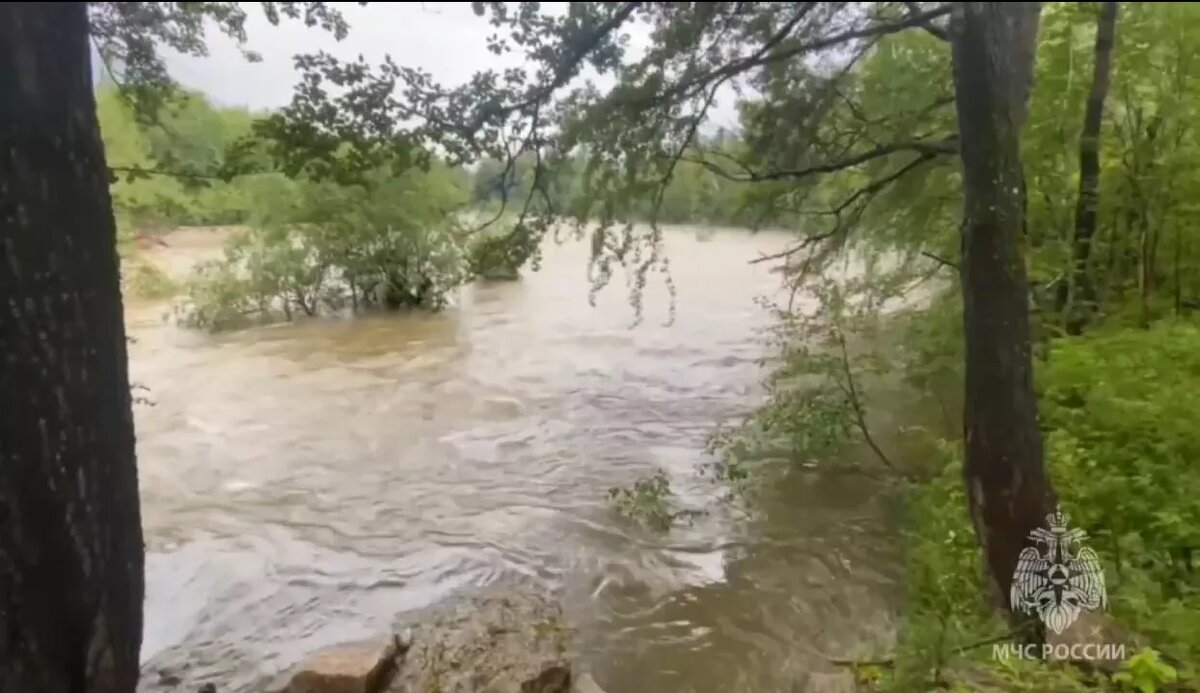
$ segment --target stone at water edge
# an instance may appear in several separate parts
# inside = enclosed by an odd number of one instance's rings
[[[279,693],[380,693],[385,690],[395,673],[400,644],[395,638],[389,637],[340,645],[319,651],[306,660],[298,667],[288,683]]]
[[[559,604],[549,597],[531,591],[493,588],[457,599],[449,603],[401,615],[397,631],[411,638],[396,675],[386,690],[391,693],[572,693],[572,668],[566,653],[570,636]]]
[[[569,635],[559,604],[548,597],[527,591],[492,588],[482,592],[456,598],[449,603],[401,615],[396,635],[388,639],[340,646],[319,651],[297,669],[280,693],[510,693],[593,693],[598,689],[587,685],[591,677],[582,677],[573,689],[571,665],[566,655]]]

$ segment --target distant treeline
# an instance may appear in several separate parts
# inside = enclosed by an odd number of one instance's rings
[[[185,225],[224,225],[248,223],[252,215],[252,197],[274,190],[279,174],[271,173],[271,162],[263,155],[255,174],[228,175],[227,152],[251,133],[256,114],[246,109],[216,106],[200,92],[183,92],[150,124],[140,123],[114,87],[106,86],[97,91],[98,109],[108,163],[116,178],[112,190],[115,211],[123,231],[141,231]],[[541,214],[547,207],[547,199],[559,215],[570,214],[585,192],[582,159],[563,160],[545,170],[552,178],[545,186],[547,194],[530,195],[536,163],[528,154],[511,162],[487,158],[470,168],[453,167],[451,177],[476,206],[492,209],[506,200],[508,212],[519,213],[529,199],[529,211]],[[745,186],[686,158],[678,163],[658,205],[657,219],[664,223],[698,223],[735,226],[754,226],[779,219],[748,194],[762,187]],[[734,156],[740,144],[724,130],[702,142],[707,150],[725,151]],[[656,200],[649,195],[633,211],[642,220],[651,218]]]

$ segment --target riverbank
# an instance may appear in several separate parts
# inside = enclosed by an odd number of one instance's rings
[[[905,598],[894,645],[859,652],[843,660],[867,690],[905,691],[938,688],[1007,691],[1079,690],[1079,686],[1118,690],[1196,690],[1200,644],[1198,587],[1192,549],[1198,540],[1200,482],[1190,464],[1200,453],[1200,433],[1191,423],[1200,398],[1200,325],[1186,317],[1164,320],[1147,330],[1111,321],[1082,337],[1053,339],[1042,347],[1035,372],[1047,463],[1068,526],[1087,532],[1078,546],[1094,549],[1103,575],[1105,608],[1079,614],[1078,622],[1050,638],[1052,663],[1013,656],[1014,637],[989,596],[975,533],[967,517],[955,401],[962,382],[954,332],[956,306],[939,302],[888,324],[889,339],[868,344],[851,359],[890,365],[882,370],[859,370],[834,359],[835,369],[813,371],[807,352],[797,350],[775,367],[782,373],[810,372],[861,398],[882,454],[894,453],[894,441],[886,438],[893,427],[910,430],[928,442],[929,460],[919,468],[904,466],[897,470],[907,475],[903,521]],[[844,468],[849,450],[868,446],[854,426],[855,407],[828,409],[819,380],[806,385],[801,397],[786,389],[774,393],[758,420],[787,422],[808,437],[799,439],[817,459],[792,452],[797,464]],[[908,405],[895,407],[902,398],[879,396],[892,390],[880,383],[908,383]],[[816,426],[851,433],[849,438],[815,438]],[[913,419],[915,413],[941,409],[946,421]],[[837,417],[850,417],[843,428]]]
[[[931,679],[953,682],[955,672],[965,672],[998,690],[1055,690],[1081,684],[1143,690],[1195,690],[1200,649],[1200,598],[1190,546],[1197,542],[1200,485],[1191,463],[1200,452],[1200,435],[1189,416],[1200,404],[1200,327],[1193,320],[1167,320],[1149,330],[1109,325],[1082,337],[1055,341],[1038,369],[1039,400],[1049,468],[1070,526],[1087,531],[1084,544],[1096,551],[1103,570],[1107,607],[1095,633],[1063,632],[1076,643],[1096,646],[1092,650],[1059,648],[1076,662],[1043,663],[999,657],[989,643],[1007,644],[1007,626],[977,595],[986,594],[972,529],[966,519],[957,444],[947,443],[940,475],[913,492],[907,529],[909,606],[896,657],[891,687],[899,691]],[[1109,659],[1077,661],[1104,646],[1122,654]]]

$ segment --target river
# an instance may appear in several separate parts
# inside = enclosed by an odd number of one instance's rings
[[[138,458],[147,549],[144,660],[148,669],[184,670],[188,686],[213,680],[221,691],[250,691],[320,647],[386,632],[395,613],[435,602],[458,590],[502,580],[524,580],[560,594],[574,628],[581,664],[611,693],[631,691],[803,691],[809,672],[833,671],[827,660],[886,647],[898,602],[899,558],[887,495],[860,477],[796,473],[773,484],[752,520],[737,517],[712,501],[719,488],[695,472],[713,425],[749,411],[759,399],[761,335],[771,318],[754,299],[779,295],[779,276],[749,260],[785,246],[784,234],[671,229],[666,236],[678,306],[669,325],[667,292],[653,275],[645,297],[645,319],[636,326],[621,275],[589,307],[585,243],[548,245],[543,268],[518,282],[465,286],[456,307],[441,314],[317,319],[215,335],[181,329],[161,320],[163,305],[129,302],[131,375],[154,405],[137,407]],[[665,534],[616,518],[605,503],[606,491],[661,468],[684,506],[713,511]],[[177,271],[212,249],[203,232],[170,237],[155,258]]]

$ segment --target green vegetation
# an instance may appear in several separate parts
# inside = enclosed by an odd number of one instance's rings
[[[97,92],[97,108],[106,155],[113,179],[111,190],[114,210],[121,235],[126,238],[136,233],[165,231],[176,226],[240,224],[248,220],[253,199],[252,188],[224,174],[226,151],[250,132],[253,116],[243,109],[216,108],[201,94],[183,92],[172,99],[151,126],[139,123],[132,108],[113,86],[102,86]]]
[[[130,240],[137,234],[157,234],[182,226],[249,226],[229,239],[223,261],[204,264],[185,288],[189,298],[176,309],[185,325],[215,329],[261,320],[372,306],[438,308],[445,304],[448,292],[465,279],[517,280],[523,267],[537,262],[540,233],[553,217],[577,203],[583,192],[582,157],[561,162],[550,182],[533,186],[537,163],[528,155],[506,159],[484,158],[473,169],[409,161],[409,152],[372,159],[373,171],[346,146],[335,147],[337,163],[310,161],[288,172],[269,153],[279,151],[280,124],[270,115],[214,106],[202,93],[175,91],[161,94],[152,120],[139,119],[135,103],[109,83],[97,91],[98,114],[112,179],[111,194],[131,291],[146,298],[170,298],[180,289],[150,263],[139,260]],[[751,217],[737,186],[696,163],[684,162],[662,199],[657,217],[666,222],[756,225],[765,217]],[[711,143],[730,150],[738,144],[722,131]],[[653,215],[648,198],[636,213],[643,220]]]
[[[206,327],[364,306],[439,308],[469,273],[513,277],[552,228],[567,224],[592,236],[588,278],[598,292],[624,269],[635,312],[652,276],[673,289],[660,223],[685,220],[756,225],[768,220],[798,229],[795,245],[777,257],[794,288],[817,307],[781,307],[767,405],[740,428],[716,436],[717,476],[744,491],[765,480],[770,461],[827,469],[850,457],[864,474],[894,474],[906,497],[909,600],[894,658],[858,671],[870,685],[904,691],[943,687],[1054,690],[1085,685],[1151,691],[1194,684],[1200,644],[1194,552],[1198,538],[1195,411],[1200,345],[1193,310],[1200,305],[1197,198],[1200,193],[1200,5],[1187,3],[667,3],[473,4],[494,30],[488,49],[525,57],[521,69],[483,70],[461,85],[445,87],[417,67],[298,55],[299,86],[289,106],[259,117],[213,106],[171,84],[159,48],[202,56],[206,29],[215,27],[244,47],[246,10],[237,3],[113,3],[0,5],[0,122],[10,155],[0,158],[8,231],[0,282],[12,295],[13,345],[0,377],[26,406],[0,422],[7,463],[0,465],[0,496],[47,523],[8,523],[0,536],[7,585],[0,607],[23,646],[0,658],[0,684],[16,690],[133,690],[137,677],[143,558],[123,327],[114,252],[136,232],[186,224],[249,223],[188,288],[185,320]],[[1047,629],[1019,609],[1011,588],[1030,535],[1060,503],[1092,539],[1110,588],[1110,627],[1146,644],[1120,664],[990,661],[978,646],[1001,637],[1045,644]],[[661,474],[612,496],[617,507],[667,527],[669,488]],[[100,92],[97,105],[112,183],[110,201],[87,102],[89,44],[120,86]],[[267,20],[299,19],[343,39],[350,28],[326,3],[265,3]],[[510,226],[471,242],[462,222],[474,204],[517,215]],[[706,130],[716,101],[737,99],[738,133]],[[910,443],[937,451],[933,465],[904,465],[893,451]],[[912,416],[917,401],[935,403],[942,424]],[[650,38],[636,51],[627,33],[635,22]],[[45,464],[45,439],[60,441],[53,465]],[[47,352],[69,368],[43,368]]]
[[[197,327],[220,328],[251,320],[282,318],[380,305],[393,310],[404,307],[437,309],[445,304],[447,293],[465,279],[458,241],[448,211],[461,204],[459,189],[446,181],[447,171],[437,168],[426,171],[410,171],[398,176],[378,171],[355,185],[280,179],[259,181],[264,187],[249,229],[228,238],[223,259],[202,264],[189,288],[189,300],[179,307],[183,322]]]
[[[769,207],[757,204],[753,189],[739,184],[698,158],[680,160],[660,199],[646,194],[631,202],[629,216],[642,222],[657,221],[672,224],[693,224],[753,228],[767,224],[797,226],[801,220],[778,213]],[[588,158],[582,154],[545,164],[536,187],[533,179],[538,168],[535,157],[527,154],[506,160],[486,158],[480,162],[473,177],[472,198],[478,204],[504,205],[508,209],[523,210],[526,206],[536,213],[576,214],[586,216],[590,195],[588,189],[597,172],[588,170]],[[734,159],[743,154],[745,147],[733,134],[722,129],[710,136],[697,135],[696,154],[708,150]]]
[[[851,468],[865,474],[893,474],[906,501],[908,589],[904,624],[894,654],[858,672],[869,686],[906,691],[945,685],[963,690],[1073,690],[1082,685],[1152,691],[1195,680],[1200,656],[1200,590],[1194,558],[1200,514],[1193,461],[1200,452],[1200,431],[1193,426],[1200,332],[1195,324],[1200,257],[1195,238],[1197,177],[1200,52],[1186,37],[1200,25],[1200,11],[1190,5],[1121,4],[1106,16],[1117,25],[1108,75],[1092,70],[1104,45],[1096,37],[1105,17],[1094,4],[1051,3],[1042,10],[1029,117],[1021,143],[1027,211],[1020,256],[1027,270],[1036,399],[1048,473],[1072,525],[1084,529],[1105,570],[1109,598],[1107,631],[1147,645],[1111,668],[993,660],[991,642],[1012,642],[1013,620],[980,595],[996,594],[970,518],[963,478],[962,410],[965,373],[964,286],[959,280],[963,181],[958,164],[939,147],[955,139],[954,99],[946,88],[951,56],[933,32],[902,32],[878,41],[833,82],[823,103],[818,76],[808,95],[786,94],[743,106],[747,158],[733,165],[720,156],[707,159],[733,177],[754,177],[740,168],[750,162],[768,172],[801,169],[800,183],[754,182],[760,201],[813,220],[787,261],[800,289],[816,299],[810,308],[780,307],[766,384],[767,402],[740,426],[714,435],[715,474],[741,498],[784,468]],[[816,102],[823,111],[804,144],[781,144],[780,119]],[[900,142],[905,154],[868,147],[858,164],[816,150],[856,138],[873,143]],[[1109,80],[1097,131],[1089,136],[1085,113],[1101,79]],[[1081,145],[1085,162],[1092,137],[1098,142],[1093,190],[1081,182]],[[1008,391],[967,388],[967,396],[1008,397]],[[866,662],[883,653],[861,653]]]
[[[630,487],[614,487],[609,490],[609,501],[618,514],[642,523],[657,530],[667,530],[673,525],[676,515],[671,509],[671,494],[670,483],[661,470],[652,475],[638,480]]]
[[[1200,660],[1200,634],[1195,617],[1200,608],[1192,555],[1200,513],[1192,464],[1200,437],[1185,412],[1196,406],[1195,376],[1200,373],[1200,330],[1193,323],[1167,322],[1146,331],[1121,329],[1056,342],[1038,376],[1050,468],[1057,482],[1071,493],[1061,501],[1073,524],[1085,528],[1106,570],[1110,612],[1124,632],[1148,638],[1156,651],[1127,661],[1125,677],[1145,681],[1144,659],[1162,657],[1173,664],[1181,681],[1191,681],[1197,674],[1193,664]],[[962,514],[961,453],[956,444],[945,442],[938,473],[912,490],[908,523],[910,597],[907,626],[896,660],[895,689],[908,690],[924,682],[933,670],[952,676],[956,658],[965,657],[974,672],[986,666],[990,676],[1018,675],[1026,690],[1043,690],[1049,678],[1064,674],[1033,669],[1007,673],[996,668],[989,647],[957,655],[954,648],[1003,636],[1008,627],[976,597],[983,588],[971,526]]]
[[[593,238],[589,277],[597,291],[624,267],[636,311],[651,274],[670,279],[660,223],[679,222],[796,228],[798,242],[778,259],[803,302],[778,308],[763,408],[711,440],[713,475],[743,500],[780,468],[841,468],[895,477],[906,498],[910,597],[896,657],[870,684],[904,690],[964,677],[1034,690],[1098,674],[1031,663],[997,665],[972,646],[1017,629],[1021,638],[1040,641],[1045,633],[1007,608],[1015,554],[1057,501],[1090,536],[1108,573],[1112,619],[1151,645],[1105,679],[1110,685],[1145,689],[1192,676],[1200,635],[1186,616],[1199,608],[1191,555],[1197,541],[1196,477],[1187,469],[1200,444],[1187,422],[1195,404],[1197,332],[1189,312],[1200,300],[1200,248],[1190,241],[1196,215],[1200,60],[1190,36],[1200,23],[1194,6],[1118,3],[958,7],[918,3],[880,3],[858,16],[832,6],[575,4],[562,16],[480,5],[504,37],[495,50],[522,50],[539,71],[482,74],[461,87],[442,87],[416,69],[309,55],[297,63],[305,81],[291,105],[263,118],[214,111],[193,94],[159,130],[123,121],[105,131],[130,168],[183,166],[184,182],[135,179],[113,184],[116,204],[129,219],[248,223],[190,287],[185,319],[205,327],[370,306],[439,308],[456,285],[470,277],[515,279],[553,226],[570,225]],[[662,473],[609,493],[616,511],[666,530],[677,517]],[[738,80],[755,88],[738,99],[739,129],[713,133],[702,126],[721,89]],[[629,55],[616,30],[635,18],[651,28],[651,50]],[[612,90],[566,87],[583,63],[618,77]],[[977,68],[988,45],[1008,56],[998,73]],[[185,182],[215,171],[227,178],[212,189]],[[190,145],[174,148],[171,132],[190,133]],[[326,82],[343,87],[335,94],[311,87]]]
[[[124,286],[132,295],[148,299],[168,299],[174,297],[180,288],[164,271],[149,261],[137,257],[132,254],[124,255],[122,261]]]

